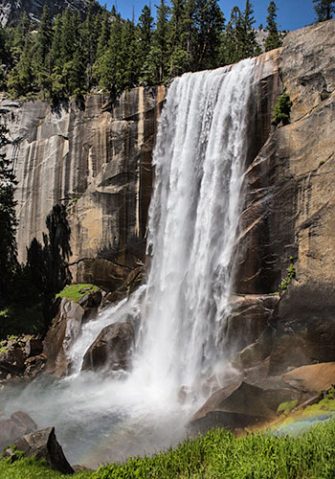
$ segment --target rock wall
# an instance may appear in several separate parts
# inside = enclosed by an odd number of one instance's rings
[[[242,240],[240,260],[236,289],[238,293],[259,295],[278,291],[281,279],[286,277],[291,256],[297,276],[272,312],[271,318],[267,320],[267,339],[263,349],[263,359],[270,355],[270,372],[275,373],[285,370],[289,366],[297,366],[317,361],[329,361],[335,359],[335,279],[334,275],[335,255],[335,197],[334,193],[335,169],[335,138],[334,134],[335,116],[335,43],[334,39],[335,21],[329,21],[290,33],[286,38],[280,54],[280,75],[282,83],[292,101],[291,124],[284,126],[274,127],[261,151],[250,164],[246,174],[247,196],[241,223],[242,229],[241,236]]]
[[[245,178],[246,198],[242,213],[234,301],[238,307],[224,326],[231,343],[248,349],[242,357],[254,355],[255,362],[267,360],[271,372],[311,362],[332,360],[335,356],[335,309],[334,280],[335,246],[334,183],[335,177],[334,112],[335,55],[334,20],[288,34],[282,48],[259,56],[256,80],[258,88],[252,102],[253,111],[249,134],[249,155]],[[117,289],[139,259],[144,261],[145,234],[152,182],[151,160],[158,120],[165,94],[164,87],[154,89],[138,88],[125,93],[113,109],[104,95],[90,95],[83,104],[71,103],[54,112],[43,102],[21,104],[4,100],[0,107],[9,127],[12,143],[9,152],[14,161],[19,184],[17,192],[19,227],[18,235],[20,258],[24,257],[26,244],[35,236],[41,239],[46,214],[57,201],[64,200],[68,202],[72,231],[73,267],[76,281],[93,281],[108,288]],[[293,102],[290,125],[276,127],[270,124],[275,98],[284,88]],[[278,295],[280,280],[286,276],[290,257],[294,258],[296,277],[285,294]],[[257,322],[257,329],[249,323],[254,316]]]
[[[23,12],[26,12],[31,19],[36,21],[41,17],[44,5],[47,5],[52,16],[59,14],[67,8],[79,11],[81,13],[85,12],[89,4],[89,0],[0,0],[0,25],[5,26],[9,24],[11,25],[18,22]]]
[[[141,87],[124,93],[117,104],[113,108],[107,97],[102,95],[90,95],[81,103],[72,102],[53,111],[46,103],[40,101],[20,103],[6,100],[1,101],[0,110],[9,128],[11,144],[8,149],[8,157],[13,158],[18,184],[16,198],[18,202],[17,213],[19,223],[18,234],[19,258],[24,259],[27,247],[34,236],[41,240],[45,226],[45,219],[54,204],[60,201],[67,201],[72,232],[73,268],[75,281],[93,281],[105,287],[118,287],[138,260],[144,260],[145,246],[145,236],[152,181],[151,157],[157,128],[157,122],[165,95],[164,87],[145,89]]]

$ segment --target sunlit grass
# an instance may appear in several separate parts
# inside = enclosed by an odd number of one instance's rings
[[[251,434],[237,438],[231,433],[222,429],[212,430],[204,436],[191,440],[187,440],[178,447],[167,452],[158,454],[150,458],[133,458],[122,464],[113,464],[102,467],[94,472],[79,473],[73,476],[76,479],[238,479],[335,479],[335,421],[333,420],[314,426],[310,431],[299,437],[277,437],[267,433]],[[21,460],[11,465],[5,461],[0,461],[0,479],[61,479],[65,477],[31,460]]]
[[[71,301],[78,302],[84,297],[88,294],[98,291],[99,289],[98,287],[92,284],[78,283],[76,284],[72,284],[65,287],[57,296],[57,297],[61,298],[65,298]]]

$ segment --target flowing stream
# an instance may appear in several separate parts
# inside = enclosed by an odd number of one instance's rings
[[[229,309],[229,301],[234,279],[234,254],[243,195],[243,175],[247,152],[247,129],[255,66],[255,60],[245,60],[232,67],[184,75],[174,81],[169,89],[160,124],[154,158],[156,173],[154,192],[150,210],[148,241],[148,254],[152,257],[147,283],[128,299],[102,312],[97,320],[85,324],[79,338],[72,346],[70,353],[75,373],[63,381],[54,382],[44,379],[30,385],[6,403],[6,412],[22,409],[28,412],[40,426],[54,425],[59,439],[72,464],[83,463],[91,466],[110,460],[122,460],[132,454],[149,454],[177,443],[185,436],[187,421],[211,392],[211,388],[220,386],[228,367],[224,358],[224,348],[219,341]],[[131,370],[118,378],[80,371],[85,352],[106,325],[130,318],[138,320],[140,324]]]

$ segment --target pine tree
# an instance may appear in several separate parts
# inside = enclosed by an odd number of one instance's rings
[[[72,253],[70,245],[71,231],[68,221],[66,207],[60,204],[56,204],[46,219],[46,224],[48,231],[48,238],[45,234],[44,239],[46,260],[48,275],[47,293],[53,296],[63,289],[65,285],[71,282],[71,274],[68,265],[68,261]]]
[[[172,0],[172,4],[170,26],[170,44],[171,52],[169,70],[169,76],[173,77],[181,74],[186,71],[191,69],[192,62],[192,58],[189,46],[188,40],[190,32],[189,27],[190,16],[189,3],[187,0]],[[193,18],[192,23],[193,25]]]
[[[123,54],[120,46],[122,43],[122,21],[120,17],[114,9],[114,19],[111,25],[110,36],[108,44],[108,47],[102,57],[98,58],[94,68],[95,74],[99,82],[100,87],[109,92],[113,104],[122,92],[124,87],[122,69],[124,68],[123,61]]]
[[[242,13],[238,7],[234,7],[231,12],[230,19],[227,25],[226,30],[222,35],[221,39],[220,56],[220,63],[223,65],[236,63],[243,58],[243,46],[241,42],[241,36],[240,32],[242,28]]]
[[[37,86],[35,80],[33,69],[33,65],[31,60],[33,55],[33,45],[30,34],[26,39],[25,45],[17,63],[16,64],[9,74],[7,83],[8,89],[13,96],[20,97],[30,95],[34,92],[36,92]]]
[[[168,19],[170,11],[169,7],[165,2],[165,0],[161,0],[157,10],[157,21],[156,30],[154,36],[154,46],[157,52],[157,65],[158,69],[157,84],[161,83],[165,80],[168,67],[169,53],[169,23]]]
[[[121,42],[121,60],[124,66],[122,70],[122,79],[123,89],[127,89],[135,87],[138,82],[139,70],[139,66],[137,52],[136,48],[137,44],[136,37],[136,28],[133,20],[128,20],[122,25]]]
[[[96,20],[96,16],[94,14],[94,5],[93,0],[90,0],[85,20],[79,27],[80,46],[81,52],[81,61],[83,65],[83,70],[86,69],[86,79],[85,84],[81,85],[81,89],[89,90],[92,86],[93,82],[93,66],[95,62],[96,58],[97,51],[98,33],[97,28],[99,25]]]
[[[317,15],[317,21],[322,22],[330,19],[333,18],[333,14],[335,13],[335,0],[313,0],[314,6],[315,11]]]
[[[15,275],[18,269],[16,237],[16,229],[17,225],[15,209],[16,203],[14,199],[14,194],[16,182],[14,174],[12,170],[11,163],[6,157],[4,147],[8,144],[7,135],[8,132],[4,126],[0,124],[0,232],[1,230],[0,239],[0,304],[3,305],[7,303],[9,299]]]
[[[110,36],[110,17],[108,11],[106,10],[101,14],[100,27],[100,28],[97,45],[97,50],[96,55],[97,59],[101,58],[107,49]]]
[[[35,63],[34,70],[34,75],[36,76],[38,88],[44,93],[46,92],[51,93],[51,82],[50,77],[51,73],[50,54],[52,39],[52,22],[47,5],[45,5],[36,37],[35,46],[35,54],[34,59]]]
[[[260,48],[256,40],[256,34],[254,28],[255,20],[253,15],[254,11],[250,0],[246,0],[246,4],[244,12],[242,13],[240,27],[237,32],[239,39],[238,39],[241,46],[241,52],[242,58],[252,57],[260,53]]]
[[[138,59],[141,64],[145,61],[149,53],[151,47],[153,31],[153,22],[154,20],[151,14],[151,9],[149,6],[145,5],[142,10],[141,14],[138,21],[138,54],[139,58]]]
[[[278,48],[282,45],[282,41],[280,35],[278,31],[276,20],[277,16],[277,7],[275,1],[270,1],[268,8],[267,25],[266,29],[268,32],[268,36],[265,42],[265,50],[268,51]]]
[[[14,28],[13,34],[12,45],[12,53],[11,51],[13,57],[16,62],[18,61],[23,51],[26,44],[27,37],[30,32],[30,21],[25,11],[21,16],[18,26]]]
[[[195,5],[195,11],[194,15],[196,34],[196,39],[197,49],[195,53],[195,63],[194,67],[198,70],[217,67],[219,60],[219,52],[221,40],[221,36],[224,25],[224,19],[223,14],[218,4],[217,0],[196,0]]]

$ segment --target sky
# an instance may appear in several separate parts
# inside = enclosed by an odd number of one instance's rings
[[[286,30],[292,30],[303,27],[314,22],[314,17],[313,0],[277,0],[278,12],[278,24],[281,29]],[[131,18],[133,10],[137,19],[144,4],[150,4],[150,0],[99,0],[102,5],[106,4],[109,9],[114,3],[124,18]],[[253,4],[255,12],[256,28],[261,24],[266,25],[267,7],[270,0],[253,0]],[[225,17],[229,19],[232,7],[236,5],[243,9],[245,5],[245,0],[218,0],[224,13]],[[158,4],[158,0],[151,0],[151,6]]]

